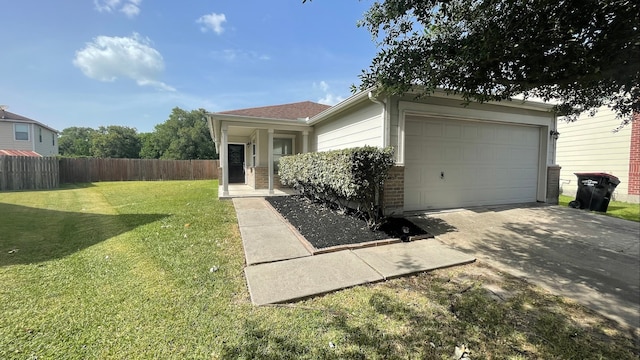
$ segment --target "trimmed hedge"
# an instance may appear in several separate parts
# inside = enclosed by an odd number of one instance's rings
[[[331,151],[308,153],[282,157],[279,162],[279,169],[278,174],[283,185],[291,186],[305,195],[317,199],[329,200],[342,207],[349,203],[355,203],[358,209],[366,214],[370,226],[376,226],[381,218],[381,208],[379,203],[384,182],[388,175],[389,169],[394,165],[393,148],[389,147],[382,149],[369,146],[362,147]]]

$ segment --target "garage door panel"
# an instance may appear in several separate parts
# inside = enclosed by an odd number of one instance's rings
[[[443,124],[439,123],[425,123],[424,127],[425,131],[425,135],[426,137],[430,137],[441,138],[443,135]],[[418,122],[422,122],[419,119]]]
[[[465,126],[463,130],[463,139],[466,140],[470,140],[475,141],[479,139],[480,137],[479,131],[477,126]]]
[[[461,139],[462,137],[462,126],[458,125],[455,125],[447,124],[445,125],[444,126],[444,138],[449,139]]]
[[[412,141],[407,141],[405,157],[405,161],[417,162],[421,160],[423,151],[422,149],[423,145],[419,139]],[[406,138],[409,140],[411,138]]]
[[[462,155],[463,151],[464,150],[459,147],[454,147],[451,146],[447,147],[444,153],[443,159],[445,163],[452,162],[461,162],[462,160]]]
[[[534,127],[465,121],[447,120],[414,117],[406,119],[406,128],[421,129],[421,136],[406,136],[405,171],[405,210],[413,210],[530,202],[535,201],[537,195],[539,144],[540,130]],[[442,171],[444,178],[440,177]]]
[[[468,144],[468,143],[463,145],[463,158],[462,160],[467,163],[475,162],[479,161],[479,147],[475,144]]]

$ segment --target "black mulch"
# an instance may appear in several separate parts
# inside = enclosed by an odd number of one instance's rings
[[[342,245],[347,245],[394,238],[401,238],[405,234],[402,228],[410,230],[406,236],[425,235],[425,231],[404,218],[388,218],[378,230],[370,230],[367,226],[366,221],[358,217],[352,212],[342,213],[324,204],[313,202],[302,196],[284,196],[280,197],[268,197],[267,201],[317,249],[325,248]]]

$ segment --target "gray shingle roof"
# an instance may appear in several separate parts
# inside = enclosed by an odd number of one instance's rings
[[[330,107],[330,106],[309,101],[308,101],[294,103],[260,107],[218,112],[218,114],[234,115],[243,116],[264,118],[293,120],[302,119],[314,116]]]
[[[0,109],[0,121],[12,121],[28,123],[36,124],[40,126],[56,133],[60,132],[42,123],[24,116],[20,115],[4,110]]]

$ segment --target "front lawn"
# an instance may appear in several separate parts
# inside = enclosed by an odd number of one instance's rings
[[[251,305],[245,282],[243,250],[232,203],[217,201],[217,181],[173,181],[165,182],[131,182],[86,184],[50,191],[0,192],[0,359],[301,359],[451,359],[456,345],[467,344],[474,359],[599,359],[637,359],[640,352],[632,333],[566,299],[556,297],[521,280],[502,275],[478,263],[357,287],[287,305],[260,307]]]
[[[628,203],[617,201],[611,201],[608,206],[607,210],[606,215],[627,220],[635,221],[640,223],[640,204],[636,204]],[[568,206],[569,202],[575,199],[574,197],[570,197],[565,195],[560,195],[559,200],[559,206]]]

